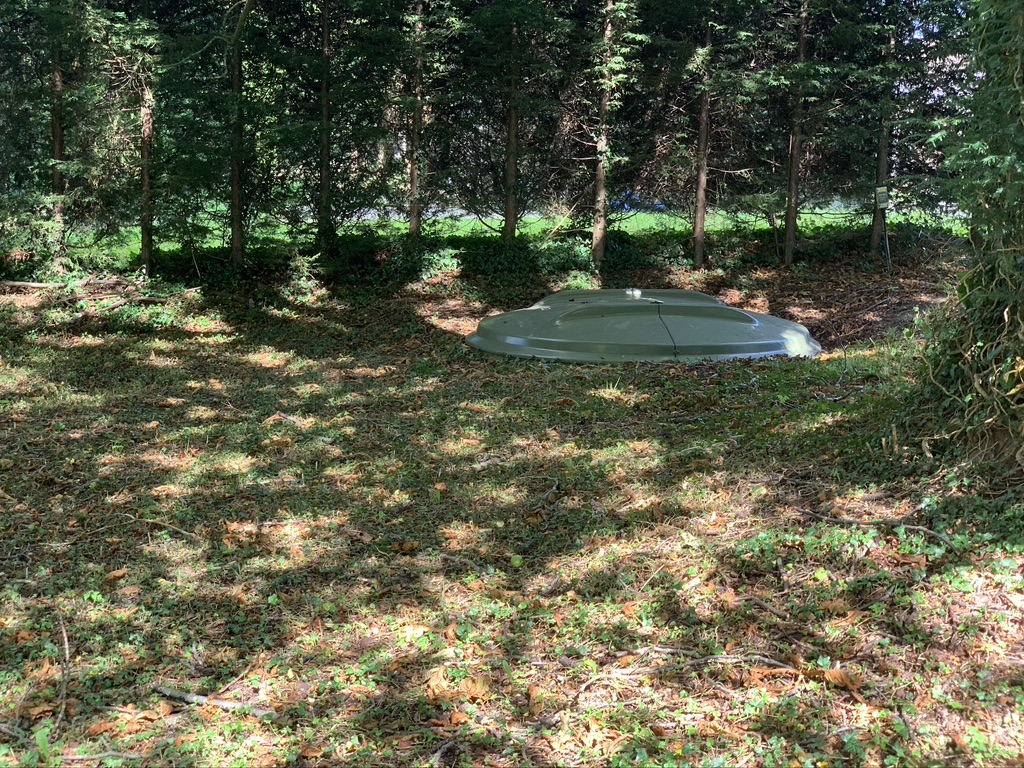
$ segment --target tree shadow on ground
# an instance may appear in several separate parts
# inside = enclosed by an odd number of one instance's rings
[[[770,533],[818,494],[849,495],[878,481],[879,457],[862,444],[863,423],[884,424],[900,403],[864,395],[883,384],[869,361],[740,363],[723,366],[608,366],[588,368],[477,358],[432,321],[422,298],[346,303],[340,295],[322,304],[220,298],[197,306],[174,328],[120,315],[68,334],[55,327],[7,337],[3,422],[11,464],[0,466],[1,503],[9,526],[1,561],[8,579],[4,620],[5,709],[26,729],[61,706],[61,627],[70,639],[66,694],[80,702],[66,725],[80,733],[109,720],[108,707],[154,708],[156,681],[280,708],[290,728],[245,724],[241,730],[278,744],[278,763],[302,758],[304,729],[317,727],[335,766],[418,759],[456,736],[475,759],[521,751],[534,765],[556,765],[570,743],[595,762],[616,728],[591,729],[585,713],[616,706],[615,680],[649,674],[659,700],[680,702],[698,692],[707,708],[749,688],[713,663],[685,665],[697,657],[733,656],[749,668],[756,652],[778,659],[784,644],[805,644],[820,658],[841,659],[850,645],[830,628],[829,600],[851,600],[851,612],[912,600],[921,583],[912,565],[896,566],[892,577],[848,572],[865,543],[837,541],[818,553]],[[203,715],[185,711],[172,722],[116,720],[122,739],[194,738],[174,759],[203,764],[217,749]],[[870,629],[929,650],[928,634],[909,613],[898,624],[886,616],[862,619]],[[769,701],[760,713],[762,734],[801,744],[787,714]],[[626,734],[628,743],[652,749],[666,741],[649,724]],[[826,709],[847,693],[831,691],[816,708],[823,729],[839,727]],[[755,607],[793,589],[779,616]],[[832,575],[824,581],[802,564],[809,558]],[[487,689],[458,688],[480,673]],[[899,469],[885,478],[897,489],[905,476]],[[708,499],[724,492],[736,498],[723,506]]]

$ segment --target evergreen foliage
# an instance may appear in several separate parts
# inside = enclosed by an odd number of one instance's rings
[[[256,255],[243,249],[266,235],[282,236],[336,260],[340,230],[372,220],[409,219],[413,232],[450,213],[502,220],[503,241],[512,242],[526,213],[553,213],[566,223],[559,230],[579,236],[606,216],[612,220],[649,205],[691,216],[699,177],[706,205],[765,217],[773,226],[787,204],[804,209],[836,201],[868,210],[877,167],[894,168],[893,183],[908,204],[941,202],[932,182],[944,173],[942,152],[921,139],[955,117],[963,59],[963,10],[956,0],[898,3],[887,0],[789,0],[661,3],[644,0],[361,0],[276,0],[230,4],[201,0],[52,0],[38,4],[0,0],[0,124],[8,149],[0,157],[0,252],[32,251],[44,265],[72,264],[82,247],[106,238],[145,243],[148,225],[156,243],[197,255],[230,243],[232,260],[251,269]],[[789,150],[795,122],[799,123],[798,184],[794,186]],[[806,51],[797,51],[805,25]]]
[[[932,402],[939,403],[939,424],[950,429],[942,435],[966,446],[971,458],[992,461],[999,468],[991,479],[996,486],[1024,472],[1024,204],[1024,69],[1024,14],[1011,4],[994,0],[977,0],[972,22],[977,78],[969,116],[963,120],[963,137],[954,164],[961,176],[962,201],[982,239],[973,266],[958,286],[955,300],[936,326],[928,357]]]

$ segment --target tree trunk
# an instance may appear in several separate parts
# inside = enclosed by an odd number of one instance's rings
[[[419,238],[422,233],[423,208],[420,169],[421,171],[421,144],[424,121],[424,110],[425,106],[423,45],[424,29],[424,3],[418,2],[416,8],[415,40],[416,54],[413,88],[414,93],[409,140],[409,236],[414,239]]]
[[[502,233],[502,241],[509,244],[514,242],[516,234],[519,215],[517,185],[518,187],[518,139],[519,117],[515,102],[514,94],[509,103],[506,131],[506,142],[504,184],[505,193],[504,206],[504,217]]]
[[[62,45],[60,41],[55,41],[53,50],[52,75],[51,129],[52,147],[52,192],[54,196],[53,215],[53,261],[55,269],[59,272],[63,272],[67,248],[66,217],[66,204],[67,182],[62,166],[65,156],[64,94],[65,88],[62,58]]]
[[[153,188],[151,175],[152,157],[154,138],[154,95],[150,83],[145,83],[142,90],[140,155],[141,159],[141,214],[140,218],[141,256],[146,276],[152,277],[154,269],[154,231]]]
[[[596,152],[594,219],[591,255],[595,266],[600,268],[607,250],[608,221],[608,203],[607,196],[609,143],[608,138],[608,126],[613,86],[609,83],[602,83],[599,105]],[[603,35],[605,49],[603,67],[606,73],[611,63],[611,49],[614,32],[613,14],[615,0],[605,0],[605,17]]]
[[[889,153],[891,137],[891,128],[889,120],[889,111],[892,101],[891,96],[887,95],[882,105],[877,148],[877,158],[875,186],[880,187],[887,185],[889,172]],[[876,258],[880,255],[882,241],[884,236],[886,211],[876,205],[873,212],[872,234],[870,244],[870,256]],[[891,62],[895,51],[895,37],[891,35],[885,59],[887,64]]]
[[[710,137],[710,61],[708,61],[706,70],[703,76],[703,90],[701,95],[698,132],[697,159],[698,163],[695,196],[695,206],[693,224],[694,259],[696,268],[703,268],[706,259],[705,248],[705,228],[707,203],[708,157]],[[710,49],[712,43],[712,31],[709,25],[706,34],[705,47]]]
[[[321,256],[328,257],[333,256],[336,249],[336,233],[333,215],[334,200],[333,189],[332,156],[333,131],[330,99],[332,83],[331,63],[332,53],[330,26],[330,0],[321,0],[322,44],[322,73],[320,95],[321,118],[320,131],[318,238]]]
[[[785,229],[784,242],[784,266],[793,266],[797,234],[797,220],[799,209],[799,201],[804,98],[802,86],[798,86],[794,99],[792,125],[789,143],[787,198],[784,225]],[[797,62],[801,64],[806,61],[807,35],[809,16],[808,0],[802,0],[801,6],[798,39]]]
[[[888,179],[889,160],[890,126],[887,116],[883,116],[880,127],[877,146],[876,187],[886,186]],[[882,242],[884,235],[886,210],[881,208],[876,203],[873,214],[873,221],[870,245],[870,255],[874,258],[880,255]]]
[[[229,55],[229,73],[231,84],[232,108],[231,140],[230,193],[230,209],[229,213],[231,244],[230,249],[232,265],[236,268],[242,268],[244,257],[243,204],[242,186],[244,169],[244,140],[245,118],[242,101],[243,96],[242,34],[248,17],[256,0],[247,0],[240,12],[230,46]]]

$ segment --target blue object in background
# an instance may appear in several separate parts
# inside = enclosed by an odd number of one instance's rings
[[[656,202],[649,202],[642,199],[632,190],[627,190],[617,199],[611,202],[611,206],[613,210],[633,211],[653,211],[662,212],[667,208],[664,204]]]

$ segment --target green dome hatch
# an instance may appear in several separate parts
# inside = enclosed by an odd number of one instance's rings
[[[812,357],[822,349],[802,325],[776,317],[729,307],[713,297],[693,291],[667,289],[639,290],[567,290],[549,296],[530,307],[484,318],[466,342],[473,348],[497,355],[569,362],[690,361],[753,358],[777,355]]]

